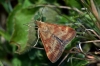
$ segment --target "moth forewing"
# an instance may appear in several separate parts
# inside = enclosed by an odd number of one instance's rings
[[[37,25],[39,30],[39,34],[44,47],[46,52],[47,56],[52,63],[56,62],[60,57],[62,54],[65,48],[65,45],[69,45],[67,44],[75,37],[76,33],[77,32],[73,29],[67,26],[58,25],[54,24],[46,23],[39,21],[37,21]]]

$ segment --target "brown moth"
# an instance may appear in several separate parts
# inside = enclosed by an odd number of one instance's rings
[[[37,23],[39,34],[40,37],[46,52],[48,59],[53,63],[57,61],[61,56],[65,48],[65,45],[69,45],[67,44],[75,37],[76,33],[76,31],[70,27],[66,26],[58,25],[54,24],[46,23],[39,21],[35,22]]]

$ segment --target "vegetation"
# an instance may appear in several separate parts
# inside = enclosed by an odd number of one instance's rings
[[[99,46],[100,40],[100,4],[99,6],[100,2],[99,0],[58,0],[0,0],[0,9],[1,7],[0,14],[0,66],[58,66],[56,65],[60,64],[60,66],[87,66],[93,65],[95,66],[99,64],[95,64],[99,62],[100,62],[100,50],[99,52],[100,44]],[[38,36],[36,24],[35,22],[36,20],[40,20],[44,22],[48,22],[53,24],[66,25],[71,27],[76,30],[76,36],[66,47],[61,58],[55,63],[51,63],[48,59],[47,57],[44,49],[39,49],[44,47],[40,39],[39,40],[36,46],[37,48],[32,47],[36,44],[37,36]],[[66,57],[66,58],[63,57],[67,56]]]

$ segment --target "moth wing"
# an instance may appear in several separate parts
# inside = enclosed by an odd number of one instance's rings
[[[44,46],[47,56],[52,63],[56,62],[60,57],[62,54],[65,48],[65,45],[74,38],[75,34],[74,36],[75,32],[72,28],[70,28],[65,26],[61,26],[53,24],[50,24],[42,22],[37,22],[37,23],[39,30],[40,37]],[[70,29],[70,33],[68,33],[69,31]]]

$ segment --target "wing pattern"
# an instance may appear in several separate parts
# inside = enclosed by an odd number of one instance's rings
[[[40,36],[41,39],[45,49],[47,56],[52,63],[56,62],[60,57],[62,54],[65,48],[65,44],[66,45],[74,38],[76,34],[75,30],[67,26],[65,26],[53,24],[46,23],[38,21],[37,23]]]

